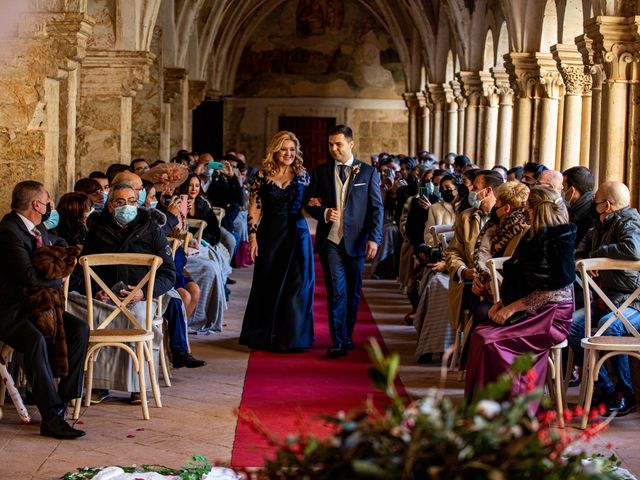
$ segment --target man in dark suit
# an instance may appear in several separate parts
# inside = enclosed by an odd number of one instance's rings
[[[352,153],[354,145],[352,130],[347,126],[339,124],[329,132],[329,149],[334,160],[317,167],[312,174],[307,198],[320,200],[309,204],[307,210],[318,222],[316,234],[316,249],[319,253],[325,279],[328,297],[330,331],[333,344],[326,354],[332,358],[346,355],[353,346],[352,336],[359,304],[364,260],[374,258],[382,238],[383,210],[380,188],[380,178],[376,169],[355,159]]]
[[[51,369],[47,344],[42,334],[30,320],[30,306],[23,295],[23,290],[28,287],[59,288],[63,283],[62,279],[46,281],[36,272],[32,259],[33,251],[40,246],[51,245],[52,241],[42,223],[48,216],[51,210],[49,196],[41,182],[25,181],[17,184],[12,193],[12,212],[5,215],[0,224],[0,312],[0,340],[24,355],[24,368],[42,419],[40,430],[42,435],[63,439],[81,437],[85,433],[72,427],[64,420],[67,402],[82,395],[83,367],[88,344],[89,330],[87,323],[65,312],[64,323],[68,353],[69,372],[56,387]]]

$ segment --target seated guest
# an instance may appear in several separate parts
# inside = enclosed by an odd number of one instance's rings
[[[499,173],[488,170],[480,170],[475,177],[474,183],[468,197],[471,207],[458,215],[454,227],[454,236],[447,250],[446,261],[446,266],[450,276],[449,293],[449,319],[453,327],[457,328],[460,324],[463,310],[469,308],[470,287],[476,273],[474,265],[473,256],[477,239],[482,228],[489,219],[490,213],[496,202],[495,189],[504,182]]]
[[[140,253],[157,255],[164,261],[157,271],[153,294],[155,298],[166,293],[175,286],[175,267],[166,238],[153,216],[156,211],[138,208],[138,192],[131,183],[116,183],[111,186],[107,207],[90,226],[83,250],[84,255],[103,253]],[[191,367],[204,365],[204,362],[195,359],[189,354],[186,339],[186,327],[180,299],[172,298],[165,313],[169,327],[169,337],[174,367],[183,366]],[[114,266],[112,267],[95,267],[96,271],[108,286],[114,285],[121,281],[128,286],[128,290],[120,290],[125,296],[141,279],[146,273],[146,267],[126,266]],[[95,387],[137,392],[137,376],[127,376],[128,367],[116,372],[123,377],[111,379],[111,384],[97,385]],[[94,298],[103,302],[109,299],[104,291],[97,291]],[[140,291],[135,301],[143,301],[144,292]],[[127,380],[135,380],[134,384],[127,385]],[[129,366],[128,355],[124,355],[125,360]]]
[[[505,167],[501,165],[496,165],[491,169],[494,171],[496,171],[501,174],[505,182],[507,179],[508,169]]]
[[[158,202],[156,194],[156,190],[155,185],[151,182],[147,180],[142,180],[144,190],[145,188],[146,196],[145,201],[143,207],[148,209],[149,208],[156,209]]]
[[[576,259],[603,257],[619,260],[640,260],[640,216],[635,208],[630,207],[630,193],[627,186],[619,182],[604,182],[598,189],[593,199],[591,209],[598,217],[594,227],[586,234],[576,250]],[[612,382],[605,365],[601,368],[595,385],[594,404],[605,403],[609,413],[615,413],[619,416],[628,414],[635,409],[636,400],[631,381],[629,364],[627,355],[614,356],[608,361],[617,379],[617,386]],[[615,306],[620,307],[640,285],[640,275],[637,271],[615,270],[597,272],[598,285]],[[575,311],[569,339],[570,345],[574,352],[574,358],[577,365],[581,365],[583,360],[583,352],[580,341],[584,336],[585,309]],[[593,298],[592,311],[593,323],[597,323],[597,328],[603,325],[612,315],[604,305]],[[622,312],[636,329],[640,329],[640,302],[637,298]],[[616,319],[603,334],[607,336],[623,336],[631,334],[620,319]]]
[[[203,220],[208,224],[203,233],[203,239],[212,245],[216,245],[220,240],[221,236],[219,224],[216,216],[206,199],[200,195],[200,180],[198,176],[194,174],[190,174],[185,181],[179,188],[178,192],[182,195],[188,195],[187,218]]]
[[[114,183],[114,179],[116,175],[122,172],[131,172],[130,167],[126,165],[118,163],[110,165],[107,169],[106,174],[110,185]]]
[[[133,159],[130,164],[130,170],[134,173],[138,175],[142,175],[142,174],[150,169],[150,167],[146,160],[142,158],[136,158],[138,159]]]
[[[523,173],[523,167],[521,166],[517,166],[508,170],[507,175],[507,181],[515,181],[515,180],[519,181],[522,179]]]
[[[503,265],[502,300],[489,309],[489,317],[493,323],[480,324],[471,335],[465,383],[465,396],[472,400],[480,389],[507,371],[517,357],[527,352],[533,354],[537,388],[542,388],[545,382],[550,348],[566,339],[570,326],[573,307],[571,286],[575,278],[574,255],[576,226],[568,222],[568,214],[561,196],[553,190],[543,187],[534,187],[531,191],[525,208],[530,219],[531,228],[518,245],[512,257]],[[514,381],[511,393],[516,396],[527,392],[527,379],[522,375]],[[529,408],[532,414],[536,412],[538,404],[530,404]]]
[[[541,173],[548,169],[542,164],[534,162],[529,162],[524,165],[523,170],[523,175],[521,181],[530,188],[538,184],[538,179]]]
[[[594,179],[592,173],[588,168],[581,166],[577,166],[567,169],[563,174],[563,198],[568,204],[570,221],[577,225],[577,236],[576,241],[578,246],[582,239],[594,224],[595,219],[591,212],[591,206],[593,199]]]
[[[550,188],[558,192],[558,193],[562,193],[563,189],[563,177],[562,173],[551,169],[547,169],[540,173],[537,184],[544,187]]]
[[[432,226],[440,225],[453,224],[456,216],[455,205],[458,195],[458,190],[459,186],[454,176],[450,175],[446,175],[440,179],[440,193],[443,201],[432,205],[428,212],[427,220],[422,231],[422,241],[427,247],[432,248],[437,246],[430,230]]]
[[[109,189],[109,183],[107,175],[102,172],[98,171],[94,171],[89,174],[89,178],[95,179],[101,185],[103,192],[104,192],[108,193]]]
[[[88,178],[81,178],[75,183],[73,191],[83,193],[89,196],[92,202],[94,209],[101,211],[105,203],[106,195],[100,183],[96,179]]]
[[[65,193],[60,199],[57,208],[59,215],[59,222],[57,227],[53,232],[59,237],[65,240],[68,245],[83,245],[85,240],[87,231],[86,222],[92,207],[92,202],[89,196],[80,192]]]
[[[24,355],[25,372],[42,419],[40,426],[41,435],[62,439],[68,439],[83,436],[84,432],[71,427],[64,419],[67,403],[71,400],[81,397],[85,355],[87,351],[89,331],[86,322],[66,312],[62,315],[67,351],[67,374],[61,377],[57,387],[54,379],[49,355],[52,346],[31,320],[31,308],[25,296],[25,290],[34,288],[59,289],[64,285],[62,279],[46,279],[37,269],[33,261],[34,251],[39,247],[52,244],[49,234],[41,224],[48,216],[50,209],[50,197],[40,182],[26,181],[17,184],[12,193],[11,212],[4,216],[0,224],[0,303],[3,313],[0,317],[0,340]]]

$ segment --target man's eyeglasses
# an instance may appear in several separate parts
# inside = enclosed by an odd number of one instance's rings
[[[137,200],[132,198],[128,199],[130,200],[121,199],[117,199],[112,201],[112,205],[116,207],[121,207],[127,205],[137,206]]]

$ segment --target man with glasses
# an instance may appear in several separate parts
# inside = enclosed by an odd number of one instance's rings
[[[525,164],[523,170],[523,174],[521,180],[521,182],[528,186],[530,188],[532,188],[538,184],[538,180],[541,173],[547,169],[544,165],[534,162],[529,162]]]
[[[48,345],[43,335],[30,320],[30,309],[23,292],[31,287],[46,288],[60,288],[63,284],[63,279],[45,280],[36,270],[32,260],[34,251],[41,246],[51,245],[52,241],[41,222],[46,221],[51,209],[49,196],[41,183],[34,181],[26,181],[16,184],[12,194],[12,212],[4,216],[0,224],[0,307],[0,340],[24,355],[24,368],[37,406],[42,418],[40,429],[41,435],[62,439],[70,439],[84,436],[84,432],[70,426],[64,419],[67,403],[82,395],[83,366],[88,344],[89,330],[86,322],[65,312],[63,318],[67,347],[68,373],[56,387],[49,359]]]

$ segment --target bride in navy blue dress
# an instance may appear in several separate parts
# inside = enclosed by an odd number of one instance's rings
[[[240,339],[240,343],[255,349],[287,351],[311,348],[313,343],[313,323],[314,267],[311,235],[302,211],[304,193],[309,184],[309,175],[303,165],[299,141],[293,133],[286,131],[276,133],[268,148],[262,167],[251,185],[248,215],[249,239],[249,255],[255,262],[252,286],[245,313]]]

